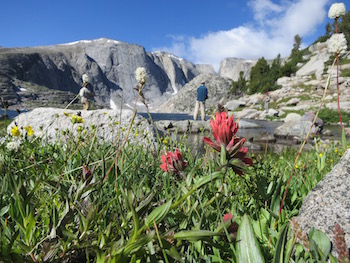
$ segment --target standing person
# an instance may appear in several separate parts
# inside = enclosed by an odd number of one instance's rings
[[[194,114],[194,120],[197,120],[197,117],[199,108],[200,106],[201,114],[201,120],[204,121],[205,119],[205,100],[208,99],[208,95],[206,85],[205,87],[205,82],[202,82],[200,86],[197,89],[197,100],[195,105]]]
[[[82,77],[83,84],[81,89],[80,90],[79,94],[81,97],[81,102],[83,105],[83,110],[88,110],[90,105],[90,101],[94,96],[95,95],[92,90],[92,86],[90,83],[89,77],[87,74],[83,74]]]
[[[270,97],[269,93],[267,92],[266,91],[266,96],[264,101],[265,101],[264,107],[265,109],[266,114],[267,113],[269,109],[269,103],[271,98]]]

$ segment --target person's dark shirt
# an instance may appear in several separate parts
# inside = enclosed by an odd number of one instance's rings
[[[205,101],[207,98],[207,89],[204,85],[200,85],[202,86],[198,87],[197,92],[197,101],[204,102],[205,102]]]

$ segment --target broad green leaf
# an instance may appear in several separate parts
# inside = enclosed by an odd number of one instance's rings
[[[152,240],[155,234],[155,231],[151,231],[148,235],[142,237],[131,243],[126,245],[120,252],[121,252],[126,255],[129,255],[135,253],[144,246]]]
[[[175,259],[179,262],[184,262],[181,256],[178,252],[174,246],[173,245],[170,249],[166,249],[166,253],[170,256]]]
[[[237,254],[237,263],[256,263],[265,262],[260,248],[260,244],[258,243],[250,221],[249,215],[245,214],[242,219],[241,225],[240,225],[238,230],[236,250]]]
[[[205,238],[221,235],[218,233],[217,233],[207,230],[185,230],[177,233],[174,236],[175,239],[182,239],[190,241],[196,241],[201,240]]]
[[[219,171],[218,171],[200,178],[199,180],[195,182],[196,187],[199,188],[208,183],[212,180],[216,179],[221,176],[224,175]]]
[[[328,257],[329,254],[331,250],[331,244],[330,240],[326,234],[319,230],[314,228],[313,227],[310,231],[309,236],[310,239],[314,240],[321,253],[320,252],[321,258],[324,262]]]
[[[273,263],[283,263],[285,260],[286,256],[288,256],[286,249],[285,249],[287,241],[288,235],[289,225],[288,223],[284,225],[280,233],[275,251],[273,259]]]
[[[145,223],[146,226],[148,227],[152,225],[153,225],[153,221],[155,221],[157,225],[165,216],[166,216],[169,210],[172,203],[172,200],[169,200],[168,202],[154,209],[147,217]]]

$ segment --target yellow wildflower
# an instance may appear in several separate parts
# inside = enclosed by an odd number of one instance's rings
[[[18,125],[14,125],[14,126],[11,130],[12,135],[15,137],[16,137],[20,136],[20,132],[17,126]]]
[[[28,136],[32,136],[34,133],[34,129],[30,126],[25,126],[24,128],[26,131]]]
[[[321,153],[320,152],[319,157],[322,157],[323,154]]]
[[[83,131],[83,127],[82,126],[78,126],[77,131],[79,133],[81,133]]]
[[[64,111],[63,114],[68,117],[70,117],[72,115]]]
[[[83,123],[84,121],[82,117],[80,116],[78,116],[74,114],[71,116],[71,121],[73,124],[78,123]]]

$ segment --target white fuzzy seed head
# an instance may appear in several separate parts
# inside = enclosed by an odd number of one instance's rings
[[[146,69],[143,67],[138,67],[135,72],[136,78],[136,79],[140,85],[144,85],[146,82]]]
[[[347,49],[347,41],[344,34],[342,33],[336,33],[338,34],[333,34],[329,40],[327,45],[328,47],[328,51],[333,54],[336,54],[340,55],[345,53]]]
[[[341,16],[345,15],[346,9],[344,3],[334,3],[330,8],[328,13],[328,17],[332,19],[339,18]]]

